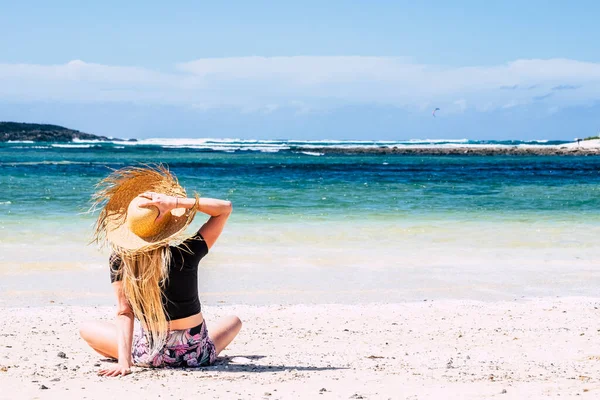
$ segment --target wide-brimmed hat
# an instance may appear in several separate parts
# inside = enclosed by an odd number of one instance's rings
[[[196,212],[196,207],[189,210],[184,208],[175,209],[161,218],[160,223],[156,221],[159,211],[156,207],[139,207],[139,203],[145,198],[139,196],[145,192],[154,192],[183,198],[187,196],[185,189],[179,184],[175,176],[165,167],[161,166],[128,167],[114,171],[97,185],[97,189],[93,197],[94,203],[93,210],[102,207],[95,226],[94,241],[103,244],[108,244],[113,250],[122,255],[148,251],[184,239],[187,226],[192,222]]]

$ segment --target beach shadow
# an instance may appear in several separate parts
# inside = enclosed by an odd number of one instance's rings
[[[247,361],[255,361],[267,357],[260,355],[245,355],[243,356],[228,356],[218,357],[214,364],[208,367],[204,367],[204,369],[214,371],[241,372],[253,372],[257,373],[268,372],[297,371],[318,371],[335,370],[348,369],[348,367],[339,367],[329,366],[325,367],[286,365],[265,365],[257,364]]]
[[[332,366],[324,367],[281,365],[258,365],[252,362],[266,358],[266,356],[260,355],[247,355],[243,356],[226,356],[218,357],[213,365],[204,367],[199,367],[195,368],[189,367],[159,368],[139,368],[136,372],[136,374],[152,372],[156,373],[162,370],[180,370],[190,372],[199,371],[214,371],[237,372],[253,372],[257,373],[268,372],[299,371],[320,371],[350,369],[347,367],[336,367]],[[117,359],[108,358],[100,359],[101,362],[116,363]]]

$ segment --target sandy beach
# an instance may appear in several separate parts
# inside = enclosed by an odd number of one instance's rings
[[[111,320],[115,309],[111,307],[50,306],[25,308],[0,308],[0,381],[1,399],[97,399],[109,397],[183,399],[195,396],[208,396],[214,399],[308,399],[371,399],[592,398],[600,397],[600,350],[597,325],[600,299],[571,297],[567,298],[519,299],[502,302],[448,301],[425,301],[395,304],[256,306],[210,306],[203,311],[208,322],[228,314],[238,314],[245,323],[240,335],[220,356],[215,366],[197,369],[177,370],[154,370],[135,368],[131,375],[121,378],[100,378],[96,372],[110,361],[90,351],[78,336],[77,324],[91,318]]]
[[[136,370],[129,377],[101,378],[96,373],[110,362],[93,353],[78,336],[78,325],[87,319],[114,319],[114,299],[107,264],[108,253],[87,244],[95,216],[85,213],[94,184],[106,174],[106,166],[152,159],[158,149],[141,146],[122,154],[101,148],[44,148],[22,153],[5,147],[0,185],[8,188],[0,199],[0,379],[1,399],[57,399],[154,398],[183,399],[200,396],[217,399],[477,399],[600,398],[600,352],[598,327],[600,271],[597,267],[600,234],[599,157],[400,157],[383,155],[317,156],[270,153],[198,153],[187,148],[163,153],[184,185],[207,196],[231,199],[236,209],[222,237],[200,265],[199,293],[208,324],[225,315],[237,314],[244,323],[241,333],[212,367],[195,370]]]

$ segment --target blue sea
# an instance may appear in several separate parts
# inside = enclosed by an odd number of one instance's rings
[[[568,295],[597,295],[600,279],[596,265],[599,252],[600,157],[556,156],[458,156],[321,154],[317,149],[328,148],[415,146],[549,146],[565,143],[560,141],[508,142],[456,140],[364,141],[310,141],[207,139],[149,139],[136,142],[0,143],[0,305],[52,301],[62,303],[113,304],[105,250],[88,244],[95,215],[88,212],[95,184],[112,170],[131,165],[162,163],[169,166],[189,193],[232,200],[235,210],[221,239],[202,263],[200,287],[202,302],[255,304],[418,301],[425,299],[462,298],[489,300]],[[194,227],[201,225],[203,216],[199,215]]]

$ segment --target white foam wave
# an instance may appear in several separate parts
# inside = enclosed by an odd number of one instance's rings
[[[516,146],[512,144],[470,143],[468,139],[413,139],[402,141],[330,140],[257,140],[233,139],[196,138],[159,138],[155,139],[146,139],[128,144],[160,146],[166,148],[197,149],[201,150],[231,152],[240,151],[277,152],[283,150],[296,150],[301,153],[306,152],[318,153],[311,150],[324,148],[347,149],[408,147],[413,148],[452,147],[505,147]]]
[[[128,146],[135,146],[140,144],[140,141],[130,141],[132,142],[126,141],[104,141],[106,142],[101,142],[101,144],[106,143],[113,144],[111,145]]]
[[[36,165],[91,165],[89,164],[96,165],[105,165],[105,162],[96,162],[74,161],[32,161],[28,162],[12,162],[0,163],[0,165],[9,165],[14,166],[21,165],[19,166]]]
[[[235,151],[239,149],[239,147],[237,146],[220,146],[198,145],[177,145],[175,146],[162,146],[163,148],[178,149],[190,149],[203,150],[226,151]]]
[[[72,143],[103,143],[106,141],[100,140],[87,140],[75,138],[72,141]]]
[[[13,203],[10,201],[0,201],[0,205],[10,205]]]
[[[89,148],[93,146],[90,144],[53,144],[50,146],[57,148]]]
[[[240,150],[251,151],[270,152],[268,153],[278,152],[281,150],[288,150],[291,148],[283,146],[275,148],[271,147],[257,146],[250,146],[246,147],[241,147]]]
[[[399,141],[399,143],[416,143],[431,144],[452,143],[468,143],[469,139],[464,138],[466,139],[411,139],[407,141]]]
[[[207,143],[207,139],[180,138],[179,138],[153,138],[149,139],[142,139],[135,142],[127,142],[121,144],[136,145],[154,145],[170,147],[171,145],[172,147],[179,146],[177,147],[186,146],[194,146],[203,145]],[[227,141],[221,141],[225,143]],[[112,142],[115,143],[120,143],[118,142]]]
[[[316,147],[341,146],[356,146],[360,147],[367,146],[379,146],[409,144],[464,143],[470,141],[467,139],[421,139],[399,140],[395,141],[391,140],[377,140],[373,141],[365,140],[278,140],[271,139],[267,140],[224,138],[151,138],[149,139],[142,139],[135,142],[119,142],[113,141],[112,144],[127,145],[154,145],[171,147],[208,146],[228,146],[235,145],[243,147],[250,145],[281,147],[294,146],[312,146]]]
[[[6,142],[9,143],[21,143],[26,144],[35,143],[34,141],[26,140],[20,141],[16,140],[12,141],[14,140],[10,140]]]
[[[367,146],[363,145],[351,144],[330,146],[326,146],[315,144],[307,144],[303,145],[300,145],[294,146],[298,149],[321,149],[325,148],[342,149],[353,149],[362,148],[385,147],[391,147],[395,145],[385,145],[387,146],[375,145]]]
[[[51,147],[47,146],[12,146],[9,148],[14,149],[47,149]]]
[[[71,143],[51,144],[52,148],[88,148],[110,146],[116,149],[122,149],[128,146],[154,146],[169,149],[192,149],[219,152],[253,151],[257,152],[272,153],[289,150],[301,153],[321,153],[320,149],[358,149],[391,148],[395,147],[404,148],[442,148],[446,147],[501,148],[507,147],[548,146],[548,140],[516,141],[512,143],[507,142],[503,143],[491,141],[471,141],[467,139],[428,139],[390,140],[331,140],[327,139],[319,140],[291,140],[271,139],[267,140],[228,138],[151,138],[134,141],[93,141],[75,140]],[[22,148],[49,148],[46,146],[28,146],[30,143],[24,143]]]
[[[269,146],[246,146],[218,145],[181,145],[179,146],[163,146],[164,148],[179,149],[191,149],[213,151],[233,152],[238,151],[248,151],[271,152],[277,152],[281,150],[286,150],[291,148],[284,146],[271,147]]]

